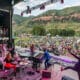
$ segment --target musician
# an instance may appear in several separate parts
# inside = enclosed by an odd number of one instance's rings
[[[45,65],[45,69],[47,69],[48,68],[50,64],[49,63],[50,58],[51,60],[51,55],[50,57],[49,53],[47,49],[44,49],[44,53],[43,58],[45,60],[44,65]]]
[[[4,60],[5,64],[5,66],[4,64],[5,68],[9,69],[12,68],[15,70],[16,70],[16,65],[14,64],[13,63],[14,60],[13,59],[10,52],[9,51]]]
[[[29,58],[28,56],[29,60],[30,60],[34,63],[32,63],[32,68],[36,71],[38,71],[38,69],[40,66],[41,60],[39,58],[30,56]]]
[[[79,80],[80,80],[80,57],[76,56],[76,54],[74,54],[75,52],[71,50],[68,50],[69,53],[75,57],[78,61],[73,67],[69,66],[64,68],[63,70],[71,69],[77,72],[79,77]]]

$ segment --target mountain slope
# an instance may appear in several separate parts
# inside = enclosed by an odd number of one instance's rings
[[[73,29],[77,32],[80,32],[80,6],[76,6],[78,7],[72,7],[61,10],[50,10],[36,17],[30,16],[32,17],[22,17],[18,15],[14,15],[13,17],[13,21],[16,23],[16,27],[15,28],[13,27],[14,34],[15,33],[20,34],[21,32],[22,31],[26,33],[31,31],[32,27],[34,27],[36,25],[43,25],[44,26],[46,30],[54,28],[60,28],[58,29],[63,28],[61,29],[68,28]]]

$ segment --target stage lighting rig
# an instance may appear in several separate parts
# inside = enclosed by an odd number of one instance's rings
[[[44,10],[45,8],[45,6],[55,3],[56,3],[60,1],[63,5],[64,1],[65,0],[49,0],[45,2],[43,2],[43,3],[32,7],[28,6],[27,5],[27,9],[23,11],[22,10],[21,16],[25,13],[30,14],[28,13],[32,13],[30,12],[36,9],[40,8],[40,10]]]

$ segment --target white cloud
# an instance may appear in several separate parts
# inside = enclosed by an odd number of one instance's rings
[[[21,2],[14,6],[14,9],[16,9],[16,8],[20,10],[24,10],[26,7],[26,3],[25,2]]]

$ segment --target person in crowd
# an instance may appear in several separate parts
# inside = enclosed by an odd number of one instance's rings
[[[30,47],[31,56],[33,57],[34,53],[34,44],[31,44]]]
[[[80,47],[80,40],[77,40],[77,41],[73,43],[73,47],[76,52],[78,52]]]
[[[45,69],[47,69],[48,68],[50,64],[49,63],[49,59],[50,61],[51,57],[47,49],[48,48],[44,49],[44,53],[43,58],[45,60],[44,65],[45,65]]]
[[[3,68],[3,61],[2,56],[2,52],[0,50],[0,70],[4,69]]]
[[[16,65],[13,63],[14,61],[12,57],[10,52],[8,52],[4,60],[5,64],[4,67],[7,69],[14,68],[12,69],[16,70]]]

